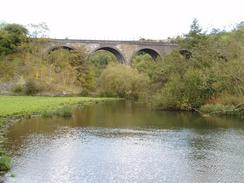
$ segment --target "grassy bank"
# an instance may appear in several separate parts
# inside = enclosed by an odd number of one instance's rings
[[[59,116],[66,116],[71,113],[69,113],[69,106],[75,104],[79,104],[84,105],[89,104],[94,102],[98,102],[110,100],[116,100],[113,98],[101,98],[79,97],[49,97],[29,96],[0,96],[0,128],[4,126],[9,119],[14,118],[20,118],[26,116],[30,116],[33,114],[44,114],[50,111],[55,111],[55,115],[59,114]],[[11,161],[10,157],[0,149],[0,171],[5,171],[10,169],[10,165]],[[3,138],[3,134],[1,133],[0,138]]]
[[[27,115],[35,113],[39,113],[50,109],[57,108],[58,106],[65,105],[78,104],[76,103],[86,104],[86,103],[102,101],[107,100],[113,100],[110,98],[100,98],[80,97],[53,97],[25,96],[0,96],[0,118],[4,118],[9,117],[21,115]]]
[[[235,106],[236,105],[232,105],[214,104],[206,104],[200,108],[200,112],[203,114],[208,116],[213,115],[219,115],[232,116],[236,116],[242,118],[240,119],[244,119],[244,104],[240,104]]]

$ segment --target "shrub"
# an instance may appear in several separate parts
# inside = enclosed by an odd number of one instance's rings
[[[45,111],[44,110],[41,114],[41,117],[46,118],[50,118],[54,117],[54,116],[67,118],[72,117],[72,107],[67,105],[66,105],[62,107],[55,110]]]
[[[206,104],[217,104],[228,105],[232,105],[236,106],[242,104],[244,104],[244,96],[241,96],[231,95],[227,93],[224,93],[220,94],[211,98],[211,99],[206,102]]]
[[[54,113],[56,116],[61,117],[67,118],[72,116],[72,107],[70,106],[64,106],[61,108],[57,109]]]
[[[28,81],[25,83],[24,92],[26,95],[33,95],[39,92],[40,90],[37,86],[35,82],[33,81],[29,81],[31,80]]]
[[[106,68],[108,64],[113,63],[117,63],[117,60],[115,56],[111,53],[107,51],[106,51],[101,50],[97,51],[93,54],[90,56],[88,61],[94,66],[95,73],[97,77],[99,77],[104,69]]]
[[[158,107],[164,109],[190,110],[194,108],[199,108],[207,99],[213,95],[215,91],[212,87],[212,83],[211,83],[210,79],[206,73],[198,69],[188,69],[182,77],[178,73],[174,73],[174,75],[172,75],[170,79],[164,86],[156,95],[153,99],[153,103]]]
[[[234,106],[230,106],[219,104],[207,104],[202,106],[201,105],[200,111],[206,113],[223,113],[227,111],[232,111],[236,108]]]
[[[134,69],[127,65],[117,64],[110,64],[102,73],[98,81],[100,90],[102,95],[116,96],[124,98],[137,99],[145,93],[147,89],[147,85],[149,82],[149,78],[143,74],[141,74],[135,69]]]
[[[54,112],[52,111],[45,111],[41,113],[41,117],[46,118],[52,118],[54,116]]]
[[[23,93],[24,91],[24,86],[20,85],[16,85],[12,90],[14,93],[19,94]]]

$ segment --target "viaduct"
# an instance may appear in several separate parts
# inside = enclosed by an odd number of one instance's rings
[[[163,55],[171,52],[173,50],[178,48],[177,44],[168,43],[164,42],[156,41],[148,41],[144,40],[140,41],[124,41],[102,40],[85,40],[63,39],[50,39],[47,44],[46,48],[49,53],[52,51],[56,50],[61,48],[71,50],[78,50],[82,48],[86,49],[89,55],[93,54],[97,51],[102,50],[108,51],[115,55],[115,56],[120,63],[125,64],[130,64],[131,61],[134,56],[142,52],[147,53],[154,59],[155,59],[159,56],[163,56]]]

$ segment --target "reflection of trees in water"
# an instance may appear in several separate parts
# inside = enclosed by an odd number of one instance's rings
[[[208,124],[216,127],[223,128],[239,128],[243,129],[244,127],[244,120],[243,122],[240,118],[234,117],[230,117],[226,116],[216,117],[218,116],[213,117],[209,116],[211,117],[206,117],[205,120]]]
[[[77,125],[86,126],[96,126],[103,127],[120,128],[118,127],[127,128],[131,127],[136,128],[161,128],[163,129],[180,128],[208,129],[222,127],[220,128],[239,127],[244,126],[244,125],[236,120],[233,124],[230,120],[226,120],[215,118],[204,118],[195,113],[187,112],[168,112],[158,111],[152,110],[144,105],[131,102],[123,101],[116,101],[112,102],[105,102],[105,103],[88,106],[78,110],[75,114],[74,119]]]

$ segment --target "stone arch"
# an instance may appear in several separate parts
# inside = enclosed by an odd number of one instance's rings
[[[126,63],[125,57],[123,55],[118,49],[111,47],[107,46],[109,47],[100,47],[94,50],[90,55],[98,51],[102,50],[107,51],[111,53],[117,58],[118,62],[122,64]]]
[[[132,60],[134,56],[138,55],[142,53],[146,53],[150,55],[153,59],[153,60],[157,61],[156,60],[159,56],[160,58],[160,54],[155,50],[151,48],[142,48],[138,50],[133,54],[133,55],[131,59]]]
[[[63,46],[55,46],[49,49],[48,50],[48,54],[49,54],[54,51],[61,49],[65,49],[71,51],[71,50],[75,50],[75,48],[69,46],[65,46],[61,45]]]

